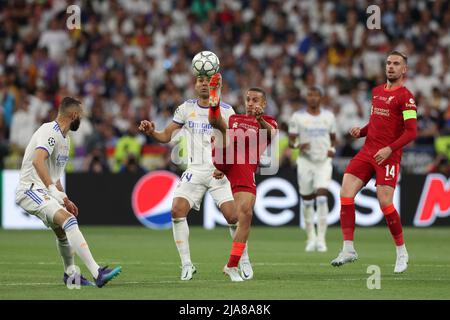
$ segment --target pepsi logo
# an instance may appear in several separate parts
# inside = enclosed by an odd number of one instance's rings
[[[136,184],[132,193],[132,207],[135,215],[141,223],[147,227],[155,229],[166,229],[171,227],[171,211],[172,201],[179,178],[177,175],[168,171],[154,171],[142,177]]]

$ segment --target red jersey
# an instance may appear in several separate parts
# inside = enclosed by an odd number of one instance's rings
[[[364,157],[369,157],[368,160],[371,160],[378,150],[390,145],[402,135],[405,129],[405,119],[408,119],[409,115],[408,111],[415,113],[417,109],[414,97],[410,91],[405,87],[401,86],[392,90],[386,89],[385,84],[373,88],[372,93],[372,103],[371,114],[369,122],[367,135],[365,143],[360,152]],[[402,147],[392,152],[390,158],[394,161],[400,162],[402,154]]]
[[[255,173],[259,164],[260,156],[271,142],[265,133],[261,132],[259,124],[254,116],[244,115],[231,115],[228,122],[227,139],[227,147],[221,150],[212,147],[213,162],[216,167],[225,174],[230,182],[233,194],[240,192],[248,192],[256,195],[256,190]],[[263,119],[276,129],[277,125],[275,119],[269,116],[263,116]]]
[[[231,165],[235,164],[248,166],[252,168],[253,172],[256,172],[261,154],[265,151],[270,142],[268,138],[260,131],[260,126],[255,117],[248,115],[236,115],[236,114],[229,117],[228,123],[227,138],[228,143],[227,148],[222,151],[223,158],[219,159],[215,157],[216,152],[214,147],[213,150],[213,160],[215,165],[219,164]],[[262,118],[274,128],[278,128],[276,120],[273,117],[264,115]],[[222,165],[220,168],[224,169]]]

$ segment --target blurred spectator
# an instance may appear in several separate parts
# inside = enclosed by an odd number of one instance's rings
[[[128,173],[140,175],[145,175],[146,171],[139,163],[138,158],[133,154],[128,154],[124,161],[124,163],[120,169],[119,173]]]
[[[13,115],[10,131],[10,139],[11,147],[23,156],[26,147],[32,136],[37,129],[39,125],[36,118],[34,114],[29,111],[28,101],[23,98],[22,101],[18,105]]]
[[[134,155],[136,159],[140,159],[142,146],[146,139],[139,133],[138,126],[134,121],[130,121],[128,130],[126,135],[123,136],[118,139],[114,155],[115,164],[112,171],[116,172],[119,171],[122,166],[126,164],[129,155]]]
[[[450,178],[450,162],[448,158],[446,156],[442,155],[438,155],[432,164],[430,165],[428,169],[428,173],[438,173],[443,174],[446,178]]]
[[[436,109],[432,109],[431,106],[424,104],[419,110],[417,121],[417,137],[415,143],[419,145],[433,145],[435,137],[439,134],[439,113]]]
[[[102,173],[106,173],[110,172],[110,169],[107,160],[105,156],[105,150],[100,146],[94,149],[86,158],[85,164],[84,165],[84,169],[86,172],[98,174]]]

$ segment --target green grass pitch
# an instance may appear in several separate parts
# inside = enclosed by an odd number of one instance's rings
[[[173,242],[171,230],[156,231],[138,227],[81,227],[95,258],[100,264],[121,265],[123,270],[120,276],[101,289],[95,287],[69,290],[62,283],[62,264],[56,249],[55,241],[51,231],[10,231],[0,230],[0,299],[191,299],[200,300],[223,299],[228,300],[247,299],[450,299],[450,228],[432,228],[428,229],[404,228],[410,259],[410,263],[406,274],[394,275],[395,249],[387,228],[356,228],[355,247],[359,255],[357,262],[337,268],[331,266],[330,262],[337,254],[341,246],[341,233],[338,227],[330,227],[328,233],[328,253],[304,253],[305,235],[303,231],[294,227],[271,228],[265,227],[252,227],[250,238],[250,256],[255,273],[255,279],[241,283],[233,283],[220,272],[230,253],[231,239],[227,228],[218,228],[209,231],[198,227],[190,227],[191,255],[198,271],[193,280],[186,282],[180,281],[179,257]],[[378,265],[381,270],[381,289],[368,290],[367,285],[368,265]],[[76,261],[86,276],[90,276],[77,257]]]

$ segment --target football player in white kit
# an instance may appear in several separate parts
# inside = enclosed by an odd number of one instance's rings
[[[294,113],[289,124],[289,144],[291,148],[300,148],[300,154],[297,160],[297,166],[299,190],[302,200],[302,208],[307,236],[307,242],[305,250],[311,252],[316,250],[320,252],[326,252],[327,248],[325,238],[327,226],[327,216],[329,212],[328,203],[328,188],[332,175],[332,159],[335,154],[336,128],[336,121],[333,113],[320,107],[320,103],[322,95],[321,89],[317,87],[309,87],[307,94],[307,108]],[[314,200],[316,200],[317,214],[317,234],[316,234],[314,222]]]
[[[25,151],[20,174],[20,180],[16,192],[16,203],[27,212],[41,219],[45,225],[53,230],[57,238],[57,247],[63,261],[65,271],[63,280],[66,285],[78,284],[84,286],[94,285],[81,275],[74,263],[74,253],[76,253],[86,266],[92,275],[97,286],[101,287],[117,276],[121,271],[121,266],[110,270],[106,267],[100,267],[93,258],[86,241],[79,229],[77,220],[78,208],[66,195],[60,181],[69,157],[69,131],[76,131],[79,127],[82,114],[82,106],[80,101],[70,97],[65,97],[61,102],[56,120],[42,125],[33,135]]]
[[[191,261],[189,243],[189,229],[187,221],[187,216],[191,208],[198,211],[206,191],[209,191],[216,204],[220,209],[229,225],[230,233],[233,238],[237,227],[237,216],[230,183],[226,177],[216,180],[213,176],[215,169],[212,161],[211,138],[213,133],[213,129],[208,120],[209,104],[209,85],[210,77],[198,75],[195,79],[195,89],[198,99],[186,101],[177,108],[174,114],[173,121],[162,131],[156,131],[154,122],[145,120],[141,122],[139,129],[157,141],[163,143],[169,143],[179,129],[184,128],[187,139],[188,159],[188,165],[180,180],[175,192],[171,210],[172,218],[173,237],[180,256],[182,265],[181,280],[190,280],[196,272],[196,268]],[[253,278],[253,271],[246,248],[241,260],[239,267],[243,279],[247,280]],[[221,112],[226,121],[235,112],[230,105],[220,102]]]

